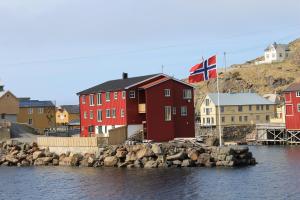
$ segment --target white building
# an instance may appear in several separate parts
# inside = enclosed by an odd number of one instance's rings
[[[284,60],[289,57],[289,50],[288,45],[284,44],[277,44],[275,41],[274,43],[268,46],[265,50],[264,56],[264,60],[255,62],[256,65],[260,64],[276,62],[280,62]]]

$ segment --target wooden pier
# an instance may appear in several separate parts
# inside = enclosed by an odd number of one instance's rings
[[[266,124],[257,124],[256,127],[256,133],[253,138],[249,138],[249,143],[250,141],[254,141],[258,143],[269,145],[274,144],[285,145],[300,144],[300,130],[286,130],[286,128],[285,124],[279,123],[270,123]]]

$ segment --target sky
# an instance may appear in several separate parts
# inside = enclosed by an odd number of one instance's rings
[[[149,1],[133,0],[33,0],[0,0],[0,78],[6,89],[11,91],[18,97],[30,97],[34,99],[55,101],[57,105],[78,103],[77,92],[108,80],[121,78],[122,72],[127,72],[130,77],[158,73],[163,72],[180,79],[188,76],[189,68],[201,60],[215,54],[218,56],[218,67],[224,67],[224,61],[223,53],[226,52],[227,66],[247,61],[262,55],[266,46],[275,41],[279,43],[287,43],[300,37],[300,0],[208,0],[153,0]]]

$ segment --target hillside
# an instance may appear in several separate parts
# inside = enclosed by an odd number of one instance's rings
[[[289,44],[290,53],[290,57],[286,60],[282,62],[269,64],[255,65],[253,61],[262,58],[258,58],[244,64],[235,65],[230,68],[225,72],[221,72],[219,81],[220,88],[220,92],[236,92],[249,91],[249,90],[257,92],[260,94],[271,93],[279,93],[287,87],[291,83],[300,81],[300,38]],[[216,80],[212,80],[200,83],[195,85],[196,87],[196,98],[201,99],[206,93],[211,92],[216,92]]]

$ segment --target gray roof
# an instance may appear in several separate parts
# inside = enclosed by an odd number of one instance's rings
[[[154,77],[160,74],[154,74],[150,75],[143,76],[128,78],[124,79],[120,79],[108,81],[90,88],[82,91],[76,94],[79,95],[86,94],[90,94],[99,92],[112,91],[122,90],[126,88],[127,87]]]
[[[33,100],[28,100],[24,101],[20,101],[19,103],[19,106],[20,108],[24,108],[29,107],[27,108],[34,107],[54,107],[56,106],[52,103],[54,102],[49,101],[45,101]]]
[[[61,108],[66,110],[68,113],[73,114],[79,114],[79,105],[62,105]]]
[[[273,105],[274,103],[262,97],[255,93],[220,93],[220,103],[219,105],[223,106],[228,105]],[[210,93],[208,95],[215,105],[218,105],[218,95],[217,93]]]
[[[269,51],[273,46],[276,50],[278,47],[284,48],[287,52],[289,50],[288,47],[288,45],[286,44],[277,44],[275,41],[274,43],[269,45],[265,50],[265,51]]]
[[[296,82],[298,83],[294,83],[288,86],[283,92],[287,92],[300,91],[300,82]]]

